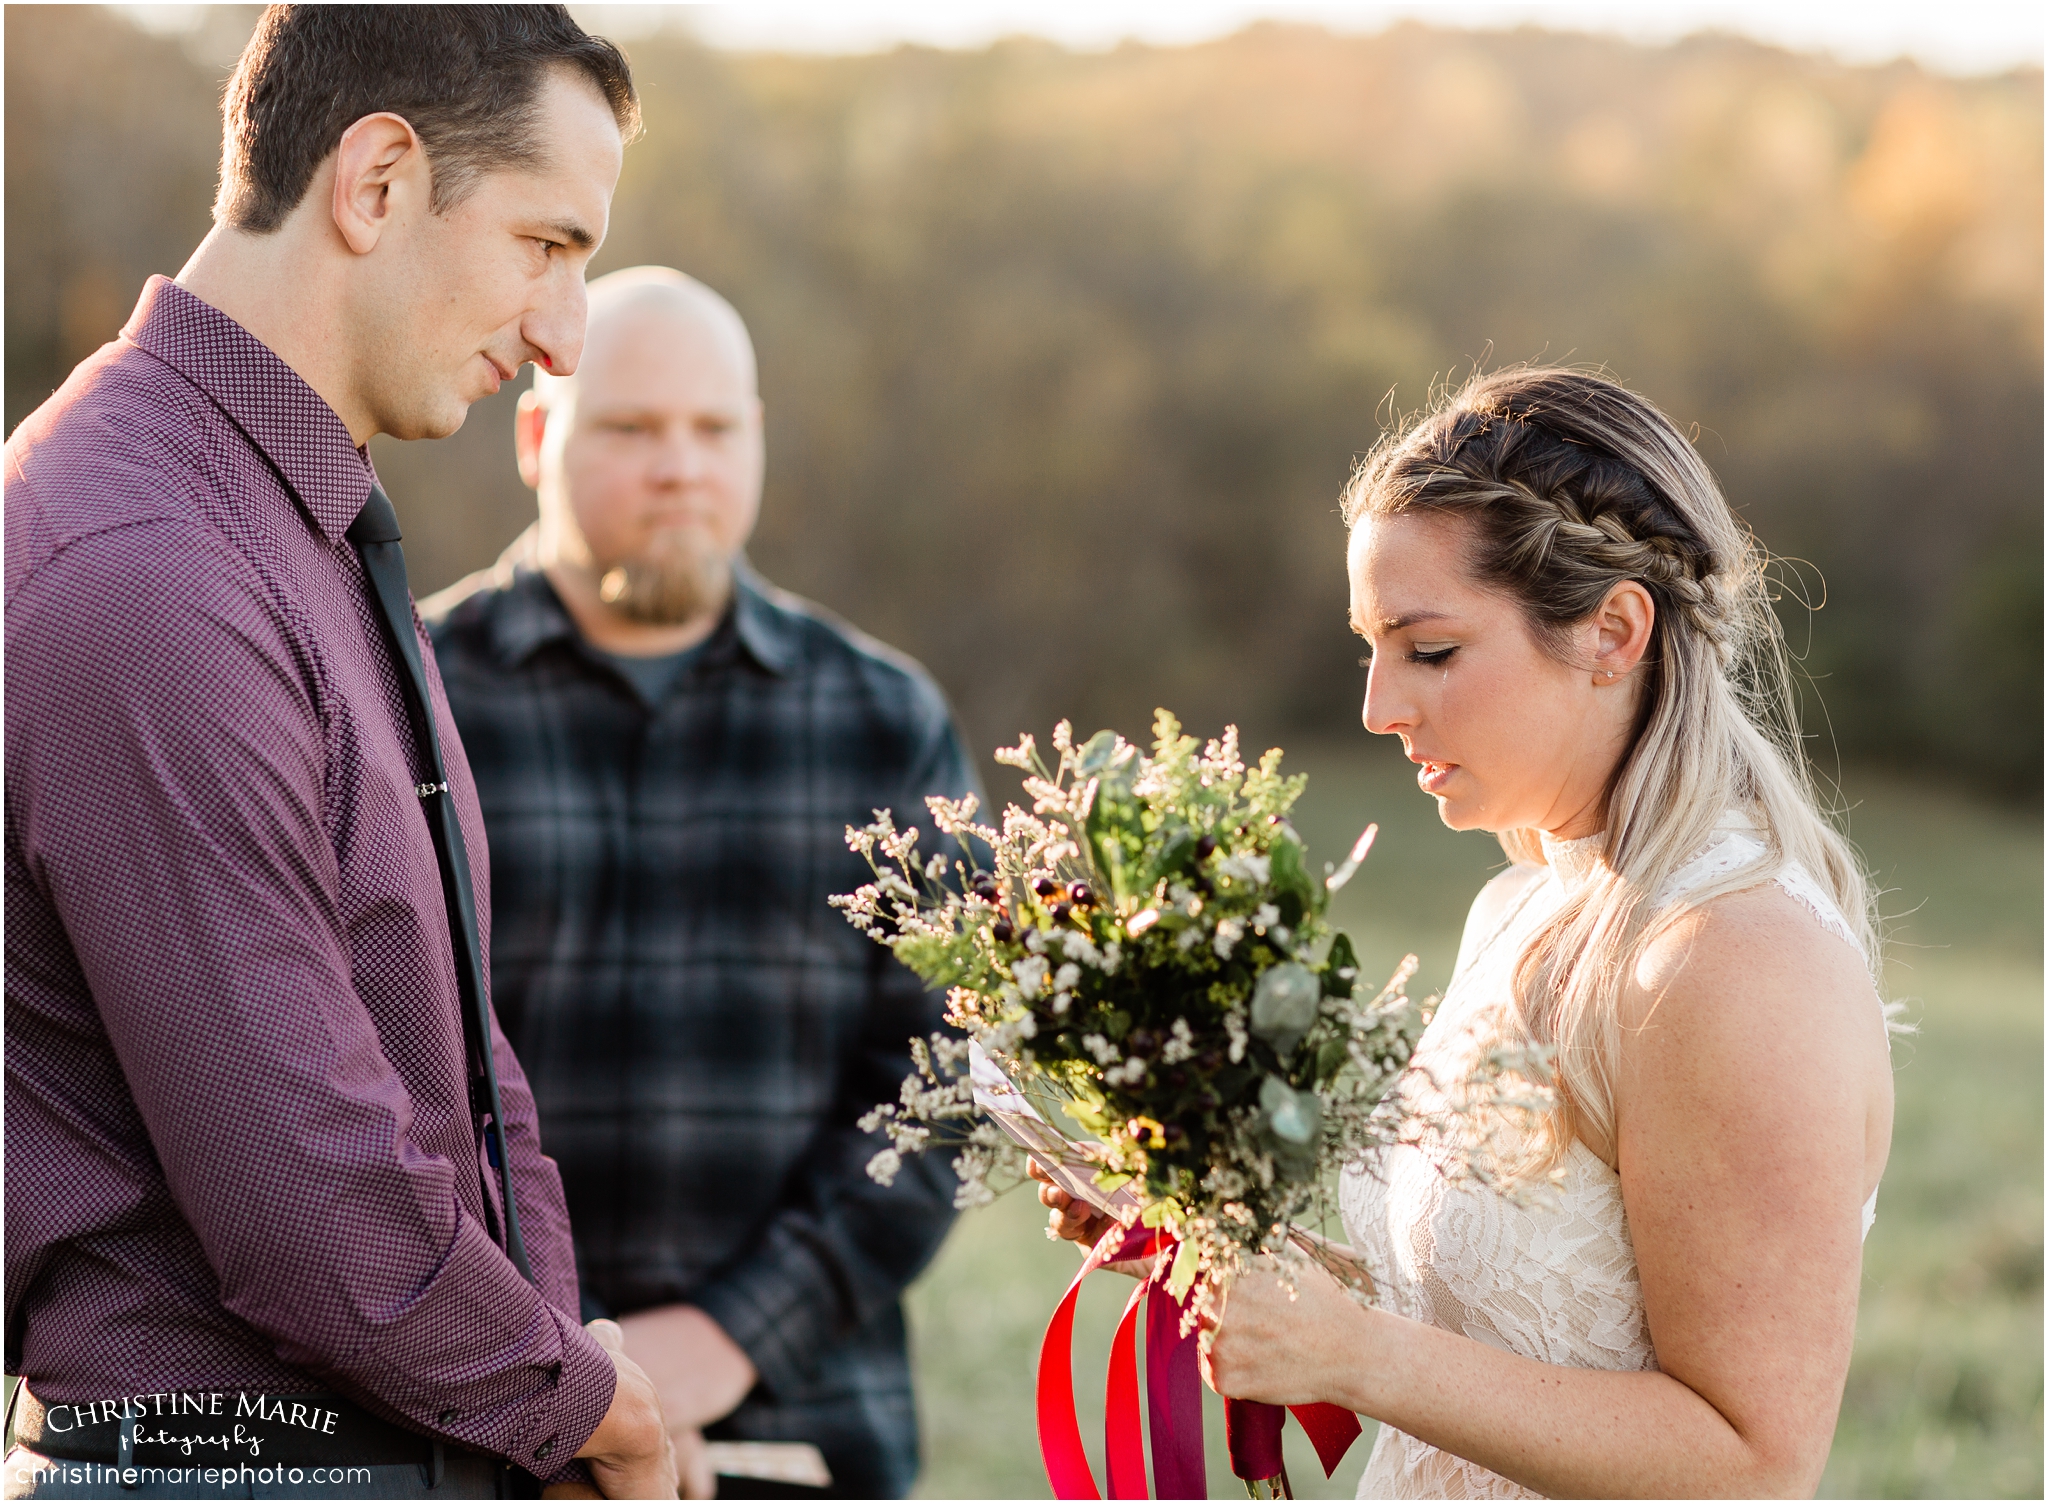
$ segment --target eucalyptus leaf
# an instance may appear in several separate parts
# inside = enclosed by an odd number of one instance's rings
[[[1260,1104],[1273,1136],[1295,1146],[1312,1146],[1320,1128],[1321,1110],[1320,1101],[1313,1092],[1297,1092],[1277,1077],[1269,1075],[1261,1085]]]
[[[1293,1052],[1315,1021],[1322,988],[1315,974],[1300,962],[1287,962],[1269,968],[1260,978],[1252,998],[1250,1027],[1252,1034],[1269,1044],[1283,1060]]]

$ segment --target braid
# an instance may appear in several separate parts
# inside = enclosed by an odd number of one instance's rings
[[[1494,570],[1503,582],[1543,582],[1534,607],[1547,626],[1560,627],[1583,618],[1618,580],[1638,579],[1662,607],[1711,645],[1725,667],[1736,655],[1735,596],[1728,567],[1634,465],[1557,431],[1532,410],[1503,405],[1463,408],[1417,430],[1374,484],[1387,485],[1403,469],[1404,508],[1484,513],[1498,550]]]

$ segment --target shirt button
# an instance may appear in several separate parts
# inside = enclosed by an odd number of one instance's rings
[[[556,1438],[550,1437],[537,1448],[534,1454],[535,1460],[544,1462],[548,1459],[554,1448]]]
[[[459,1419],[459,1412],[454,1409],[448,1409],[439,1413],[438,1422],[443,1425],[451,1425]]]

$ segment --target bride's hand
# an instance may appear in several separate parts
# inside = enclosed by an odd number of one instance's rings
[[[1295,1272],[1295,1296],[1290,1296],[1271,1257],[1261,1257],[1226,1289],[1219,1318],[1202,1321],[1206,1332],[1199,1359],[1204,1379],[1219,1396],[1286,1405],[1311,1403],[1331,1398],[1330,1364],[1342,1366],[1358,1321],[1370,1317],[1325,1270],[1312,1264]]]
[[[1050,1209],[1049,1228],[1056,1237],[1079,1244],[1084,1252],[1093,1248],[1110,1229],[1120,1226],[1115,1219],[1097,1210],[1054,1185],[1036,1160],[1027,1162],[1027,1174],[1039,1183],[1039,1200]],[[1158,1272],[1154,1258],[1138,1258],[1112,1262],[1099,1266],[1108,1271],[1142,1279]]]
[[[1092,1247],[1114,1223],[1113,1219],[1054,1185],[1045,1171],[1034,1158],[1026,1163],[1029,1178],[1039,1182],[1038,1198],[1050,1211],[1049,1228],[1057,1237]]]

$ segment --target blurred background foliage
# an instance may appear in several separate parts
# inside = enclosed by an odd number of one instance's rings
[[[1406,24],[1366,39],[1269,24],[1205,45],[1076,53],[1024,38],[967,53],[914,48],[858,57],[726,55],[673,30],[630,40],[649,130],[629,152],[598,271],[649,261],[681,266],[730,295],[755,330],[771,427],[768,493],[753,555],[764,572],[926,661],[950,692],[979,751],[1063,716],[1140,734],[1163,703],[1203,732],[1236,720],[1253,747],[1283,740],[1313,777],[1299,820],[1316,853],[1336,855],[1369,817],[1384,825],[1373,862],[1342,902],[1370,969],[1420,950],[1424,984],[1442,986],[1468,897],[1501,856],[1491,841],[1444,832],[1393,749],[1357,731],[1358,651],[1345,629],[1338,488],[1386,424],[1483,360],[1599,362],[1685,423],[1783,569],[1787,626],[1808,667],[1815,759],[1841,782],[1848,826],[1885,885],[1893,938],[1887,984],[1923,1026],[1897,1049],[1898,1132],[1866,1258],[1858,1341],[1825,1494],[2039,1496],[2042,1488],[2042,108],[2040,71],[1958,80],[1905,64],[1857,68],[1716,35],[1659,48],[1534,30],[1481,34]],[[256,11],[206,7],[185,34],[154,35],[101,7],[6,7],[5,421],[10,429],[123,321],[148,273],[174,273],[209,225],[220,89]],[[1021,1198],[966,1218],[911,1296],[931,1496],[1044,1494],[1027,1419],[1037,1332],[1075,1265]],[[376,445],[421,595],[490,561],[532,514],[512,464],[509,390],[442,444]],[[1089,1405],[1122,1291],[1084,1292],[1079,1387]],[[1304,1493],[1351,1492],[1362,1451],[1327,1485],[1302,1453],[1292,1471]]]
[[[669,30],[628,43],[647,107],[596,270],[654,261],[683,267],[729,295],[755,329],[771,426],[768,495],[754,554],[763,571],[925,660],[953,694],[978,747],[1062,715],[1139,730],[1163,702],[1198,726],[1237,719],[1254,738],[1337,733],[1355,722],[1356,653],[1345,632],[1338,488],[1386,423],[1483,360],[1601,363],[1697,432],[1730,497],[1793,576],[1785,614],[1818,688],[1817,755],[1959,771],[1980,788],[2037,795],[2041,773],[2042,123],[2040,71],[1958,81],[1906,64],[1855,68],[1716,35],[1656,49],[1574,34],[1438,31],[1411,22],[1365,39],[1270,23],[1207,45],[1075,53],[1023,38],[971,53],[912,48],[859,57],[726,55]],[[216,166],[218,90],[255,12],[221,6],[183,38],[144,34],[111,9],[35,6],[6,11],[6,421],[10,428],[123,320],[145,275],[174,271],[204,231]],[[378,446],[421,594],[489,561],[532,511],[512,466],[509,391],[480,406],[451,442]]]

